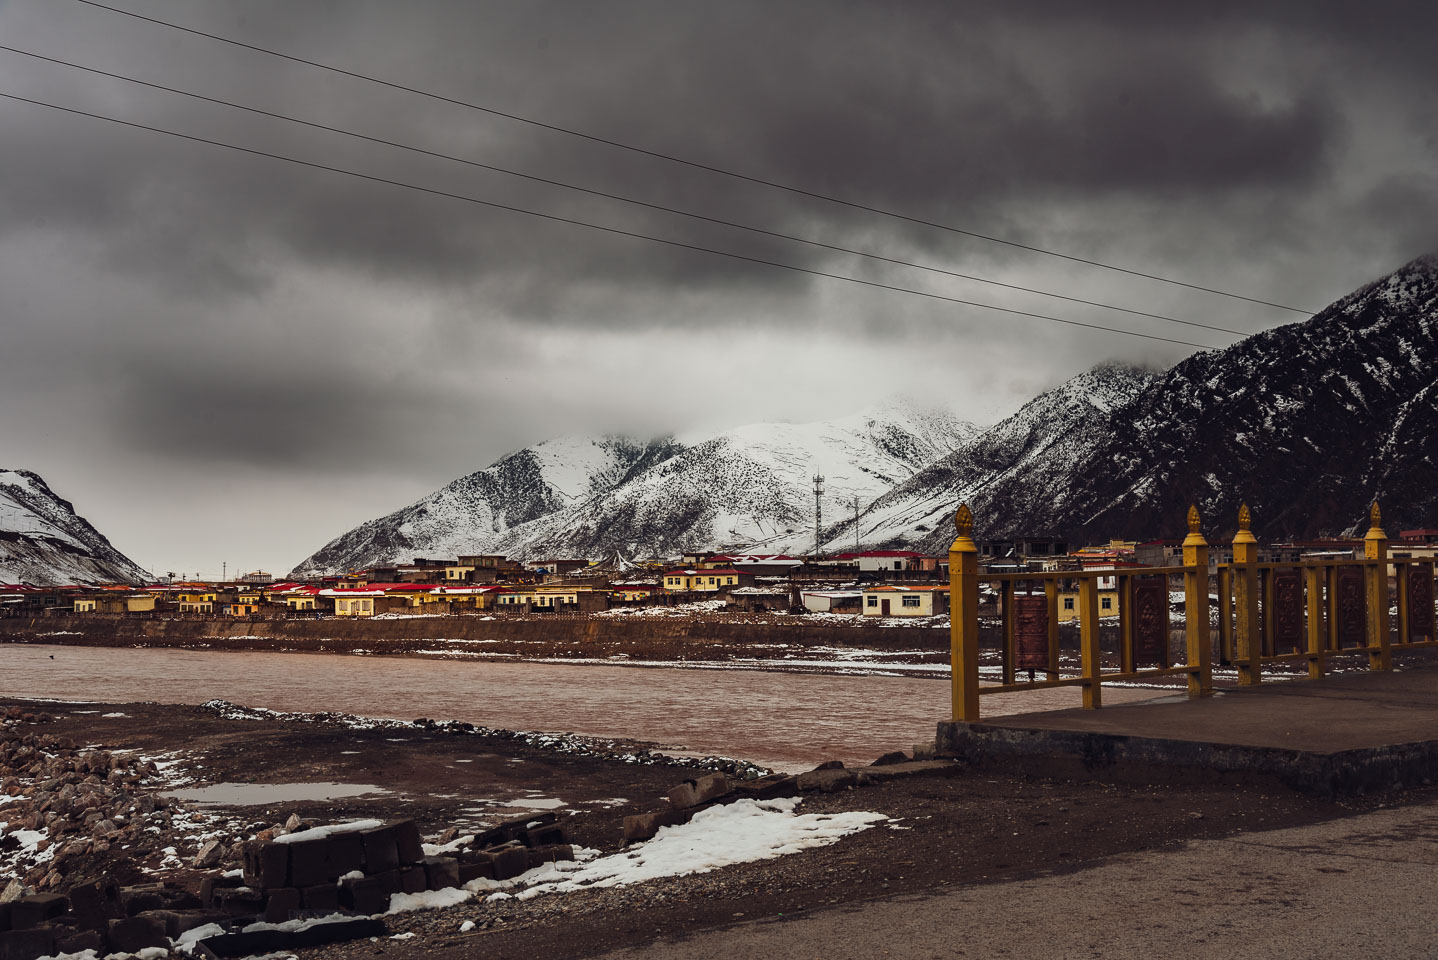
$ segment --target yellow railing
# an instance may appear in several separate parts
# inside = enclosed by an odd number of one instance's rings
[[[1070,686],[1081,686],[1083,707],[1100,707],[1103,683],[1185,676],[1190,698],[1212,693],[1214,632],[1210,609],[1209,545],[1200,532],[1198,511],[1190,507],[1181,567],[992,574],[979,572],[971,510],[962,504],[955,517],[957,536],[950,549],[952,705],[954,721],[976,721],[981,695]],[[1241,507],[1232,563],[1217,565],[1217,643],[1220,660],[1236,665],[1239,685],[1259,684],[1265,663],[1307,662],[1309,676],[1322,677],[1329,657],[1366,652],[1372,670],[1390,669],[1392,649],[1434,646],[1434,560],[1389,560],[1377,504],[1373,504],[1363,559],[1322,559],[1260,564],[1248,507]],[[997,585],[1000,632],[1000,675],[997,683],[980,683],[980,583]],[[1077,674],[1063,675],[1059,664],[1058,595],[1063,581],[1078,582],[1079,661]],[[1104,671],[1101,652],[1098,579],[1115,579],[1118,628],[1117,670]],[[1180,575],[1184,583],[1184,662],[1170,663],[1169,624],[1169,580]],[[1394,567],[1398,637],[1391,637],[1389,566]],[[1030,679],[1018,680],[1018,671],[1027,669]],[[1018,593],[1028,583],[1027,597]]]

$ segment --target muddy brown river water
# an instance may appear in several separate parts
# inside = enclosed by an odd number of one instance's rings
[[[488,726],[642,740],[697,753],[739,757],[784,770],[804,769],[829,758],[865,764],[883,753],[933,739],[935,723],[949,714],[948,679],[522,662],[489,662],[314,654],[0,644],[0,695],[108,702],[149,701],[194,704],[217,698],[251,706],[298,712],[339,711],[375,717],[457,719]],[[1063,688],[985,698],[987,715],[1078,706],[1078,690]],[[1166,691],[1104,688],[1105,703],[1152,698]]]

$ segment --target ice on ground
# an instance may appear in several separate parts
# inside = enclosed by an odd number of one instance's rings
[[[281,844],[304,842],[321,838],[334,834],[354,832],[378,828],[384,826],[382,821],[370,819],[364,819],[338,824],[320,826],[276,837],[273,841]]]
[[[120,712],[113,712],[109,713],[101,714],[101,718],[123,718],[127,717],[127,714]]]

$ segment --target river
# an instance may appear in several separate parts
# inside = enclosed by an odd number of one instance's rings
[[[644,740],[700,753],[733,756],[793,772],[829,758],[864,764],[884,753],[933,739],[936,722],[949,714],[949,683],[938,679],[529,662],[489,662],[293,653],[197,651],[177,649],[0,644],[0,696],[72,700],[198,704],[215,697],[244,705],[299,712],[337,711],[394,719],[459,719],[486,726]],[[1075,687],[985,697],[985,715],[1078,706],[1079,694]],[[1104,688],[1105,703],[1151,698],[1166,691]]]

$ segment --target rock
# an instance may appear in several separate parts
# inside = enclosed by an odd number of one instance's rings
[[[292,814],[283,825],[283,829],[285,833],[295,833],[301,831],[304,827],[303,821],[297,814]]]
[[[833,792],[855,784],[856,779],[853,773],[838,767],[822,767],[809,772],[801,774],[797,777],[797,785],[800,791],[818,790],[822,792]]]
[[[735,784],[733,792],[739,797],[757,800],[765,800],[796,796],[799,792],[797,779],[793,776],[781,774],[773,774],[764,777]]]
[[[932,741],[925,743],[916,743],[913,748],[913,757],[915,761],[932,760],[935,756],[935,745]]]
[[[202,844],[192,862],[194,867],[202,869],[214,867],[221,861],[224,851],[221,843],[217,840],[212,839]]]
[[[908,762],[910,758],[901,751],[894,751],[885,754],[873,761],[873,766],[882,766]]]
[[[11,880],[0,894],[0,903],[11,903],[18,900],[27,895],[31,892],[18,880]]]

